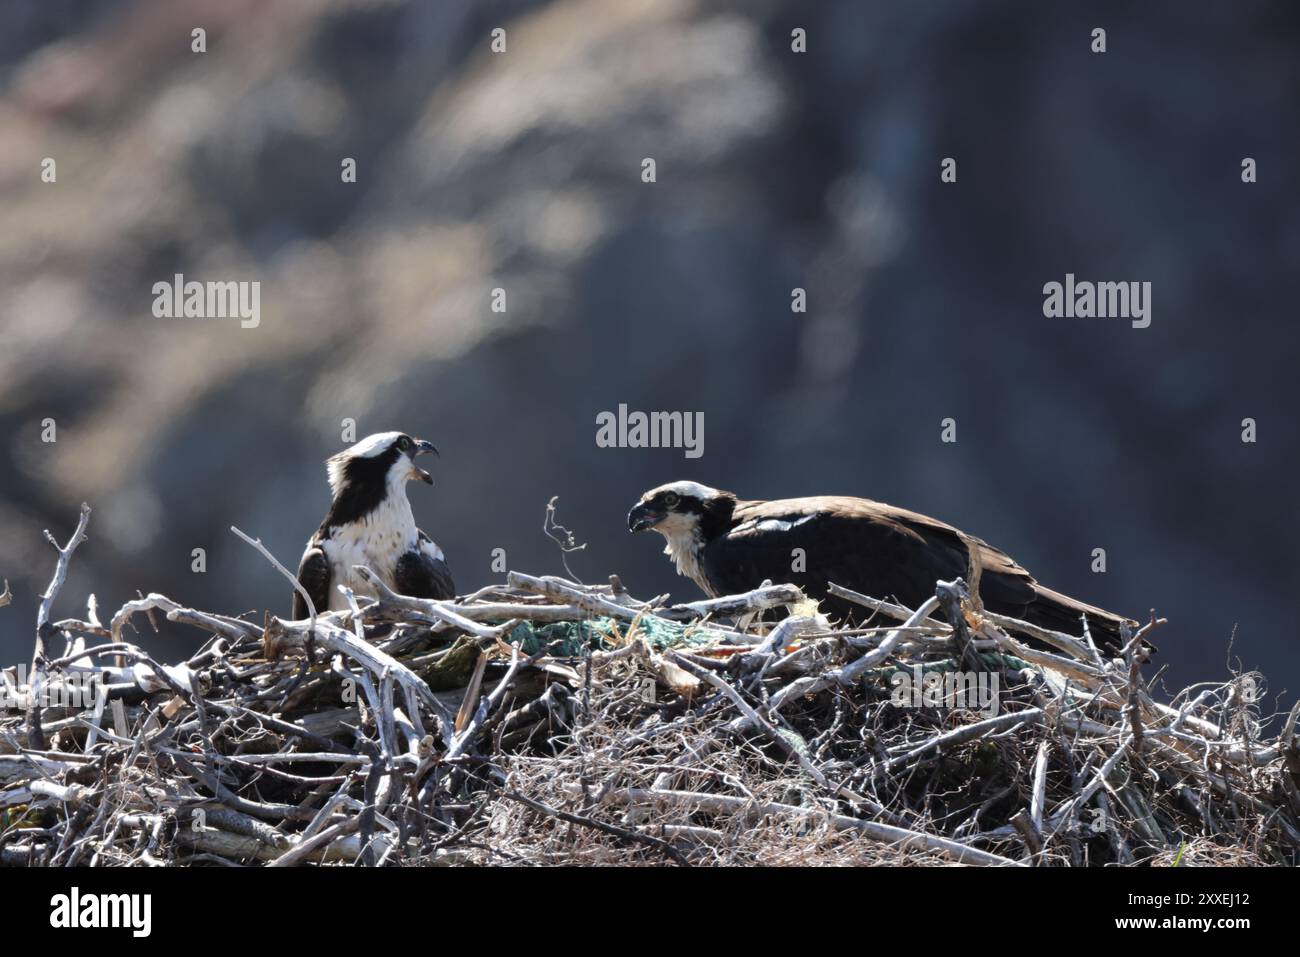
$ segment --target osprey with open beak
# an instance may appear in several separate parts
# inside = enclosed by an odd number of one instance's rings
[[[297,579],[310,596],[317,613],[348,607],[336,586],[345,585],[358,595],[375,596],[375,590],[354,568],[360,564],[369,568],[393,591],[418,598],[449,599],[455,596],[454,582],[441,550],[415,523],[405,486],[412,478],[433,485],[432,475],[415,464],[415,457],[438,450],[432,443],[398,432],[372,434],[327,460],[327,473],[332,495],[330,509],[306,549],[299,567]],[[292,610],[295,619],[308,618],[309,611],[301,595],[295,591]]]

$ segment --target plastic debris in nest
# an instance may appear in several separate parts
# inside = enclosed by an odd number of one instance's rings
[[[846,630],[788,616],[770,629],[755,626],[758,615],[799,604],[799,589],[784,584],[678,605],[639,601],[617,582],[598,587],[511,572],[504,583],[446,603],[396,595],[374,577],[378,596],[302,621],[250,620],[189,608],[155,593],[127,603],[103,626],[92,604],[87,620],[51,621],[42,605],[34,677],[11,682],[24,707],[0,720],[0,864],[72,866],[210,862],[295,864],[574,863],[949,862],[997,866],[1129,864],[1197,860],[1295,864],[1300,860],[1300,703],[1290,710],[1282,736],[1265,737],[1252,675],[1184,690],[1169,703],[1156,700],[1142,675],[1143,643],[1156,618],[1130,637],[1123,658],[1106,659],[1087,641],[978,612],[963,581],[937,582],[935,595],[914,610],[854,593],[852,599],[896,624]],[[210,635],[182,665],[158,663],[122,633],[134,616],[153,613]],[[876,683],[911,668],[912,688],[944,678],[940,697],[924,692],[902,711]],[[93,679],[105,694],[47,701],[33,685],[65,684]],[[946,698],[974,676],[977,704],[997,705],[988,715]],[[59,559],[48,595],[54,599],[89,510]],[[541,656],[586,657],[582,670]],[[59,658],[43,648],[46,637],[65,640]],[[1028,646],[998,622],[1053,649]]]
[[[609,617],[599,617],[594,619],[565,622],[554,622],[542,625],[530,622],[520,622],[505,638],[506,642],[519,647],[521,654],[530,656],[542,653],[555,657],[580,657],[588,650],[605,650],[625,644],[632,626]],[[635,623],[635,634],[657,651],[684,647],[697,648],[715,643],[720,639],[717,633],[693,623],[678,623],[651,616],[644,616]]]

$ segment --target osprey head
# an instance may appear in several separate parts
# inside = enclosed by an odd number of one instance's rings
[[[398,432],[387,432],[370,435],[327,460],[328,478],[332,493],[337,498],[345,488],[376,487],[389,490],[403,490],[406,482],[412,479],[419,479],[431,485],[434,480],[429,473],[414,464],[415,456],[430,452],[437,454],[437,449],[432,443]]]
[[[734,495],[691,481],[678,481],[660,486],[645,493],[628,514],[629,531],[635,532],[652,529],[669,538],[701,532],[709,519],[724,511],[728,518],[735,503]]]

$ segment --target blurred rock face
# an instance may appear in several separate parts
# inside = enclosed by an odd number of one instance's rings
[[[1178,681],[1220,674],[1235,626],[1234,654],[1281,680],[1298,655],[1282,631],[1298,581],[1290,477],[1296,473],[1293,285],[1300,217],[1287,166],[1296,154],[1297,12],[1283,5],[1215,9],[1212,23],[1182,26],[1175,5],[1105,14],[1109,52],[1089,52],[1090,23],[1031,3],[894,5],[655,2],[234,3],[193,1],[0,9],[0,209],[0,568],[19,598],[0,614],[0,660],[26,656],[36,600],[54,557],[40,530],[67,536],[83,499],[96,510],[60,606],[72,615],[92,590],[105,608],[149,590],[220,611],[288,610],[287,585],[227,529],[256,533],[291,563],[328,505],[322,460],[343,445],[344,419],[365,432],[403,428],[442,447],[435,489],[412,489],[417,518],[441,542],[464,589],[495,579],[494,549],[515,569],[561,571],[559,551],[540,531],[545,500],[558,493],[561,520],[590,545],[569,563],[590,581],[617,571],[635,592],[695,594],[649,541],[628,538],[621,516],[645,488],[687,476],[755,498],[826,492],[866,495],[938,515],[1010,551],[1049,585],[1136,616],[1153,606],[1172,619],[1160,655]],[[1043,318],[1042,285],[1065,276],[1153,283],[1153,325]],[[706,450],[598,448],[595,417],[618,407],[704,413]],[[153,285],[185,280],[260,283],[261,322],[154,317]],[[1242,156],[1259,161],[1259,183],[1240,183]],[[940,182],[941,158],[957,159],[957,183]],[[1260,423],[1257,443],[1239,441],[1244,417]],[[792,29],[807,30],[807,53],[791,51]],[[206,29],[206,53],[190,51],[194,27]],[[192,572],[193,549],[205,549],[207,573]],[[806,290],[807,312],[791,311],[794,288]],[[43,159],[56,160],[57,181],[41,181]],[[956,420],[956,443],[940,441],[946,418]]]

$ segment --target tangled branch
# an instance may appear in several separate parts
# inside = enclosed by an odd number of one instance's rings
[[[447,603],[397,595],[365,569],[376,598],[345,593],[348,607],[295,622],[269,616],[261,623],[194,609],[154,593],[125,604],[109,621],[48,620],[89,511],[58,559],[41,611],[42,640],[63,638],[66,652],[30,672],[0,670],[0,863],[23,865],[565,863],[929,863],[1035,866],[1179,862],[1300,863],[1300,758],[1295,747],[1296,708],[1277,739],[1263,737],[1264,717],[1239,680],[1197,686],[1161,703],[1142,679],[1139,632],[1125,657],[1106,661],[1089,642],[979,611],[961,580],[936,583],[936,597],[912,610],[836,588],[875,612],[879,625],[845,630],[799,616],[765,621],[803,598],[788,584],[677,606],[637,600],[620,587],[511,572],[505,582]],[[125,636],[127,623],[143,612],[196,635],[197,649],[183,661],[164,665]]]

